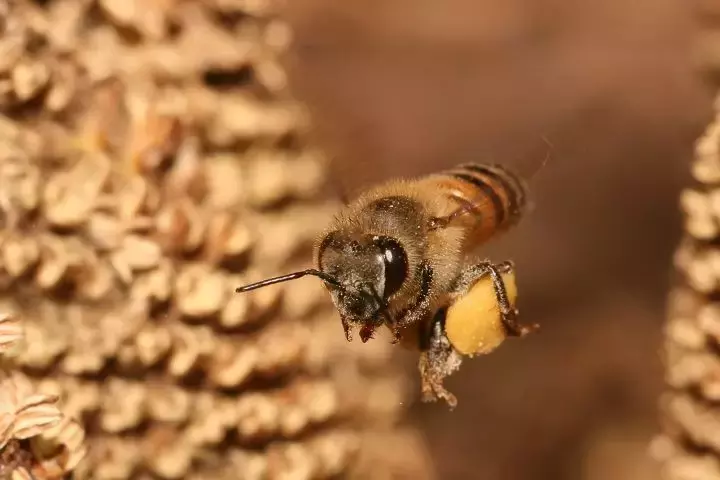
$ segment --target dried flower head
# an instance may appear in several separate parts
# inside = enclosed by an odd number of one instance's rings
[[[720,427],[718,403],[720,399],[720,361],[717,345],[720,335],[720,306],[717,301],[717,292],[720,285],[720,259],[716,246],[719,239],[720,193],[718,182],[720,167],[720,95],[715,104],[716,117],[696,145],[696,152],[692,167],[694,182],[682,193],[681,204],[684,211],[684,237],[677,250],[674,261],[679,277],[670,297],[670,310],[665,332],[666,344],[666,378],[669,388],[661,399],[665,432],[653,442],[651,452],[662,462],[664,478],[675,480],[720,478]]]
[[[0,379],[0,449],[13,439],[22,440],[33,437],[58,424],[63,416],[57,406],[58,397],[34,393],[32,386],[27,378],[16,372],[4,373]]]
[[[303,141],[305,114],[286,91],[277,55],[289,35],[272,17],[266,1],[215,0],[206,2],[147,0],[58,1],[41,7],[30,0],[0,1],[4,26],[0,49],[0,97],[0,145],[0,307],[17,313],[24,321],[25,341],[14,359],[25,380],[51,395],[4,396],[0,430],[7,440],[29,436],[32,472],[38,480],[72,469],[74,479],[113,480],[156,477],[200,479],[327,478],[350,473],[365,432],[387,428],[399,416],[403,387],[398,366],[386,357],[391,345],[373,346],[370,354],[347,348],[321,287],[288,294],[281,288],[242,297],[233,294],[237,285],[306,258],[310,242],[324,227],[334,206],[319,199],[325,161]],[[14,319],[0,321],[0,346],[15,339]]]

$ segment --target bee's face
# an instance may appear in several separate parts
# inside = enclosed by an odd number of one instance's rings
[[[339,287],[328,285],[333,301],[341,316],[352,324],[380,324],[383,320],[382,314],[387,308],[388,299],[400,289],[407,276],[407,258],[404,250],[397,241],[387,237],[363,234],[348,234],[340,232],[333,232],[325,238],[320,247],[319,264],[320,270],[335,278],[339,282]]]

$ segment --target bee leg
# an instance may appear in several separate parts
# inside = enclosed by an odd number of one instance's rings
[[[507,295],[506,289],[501,274],[511,272],[514,268],[513,262],[506,261],[498,264],[494,264],[487,262],[487,268],[492,278],[497,300],[500,307],[501,319],[507,332],[511,336],[522,337],[539,329],[539,324],[522,325],[517,322],[518,310],[510,305]]]
[[[430,324],[420,336],[420,343],[421,353],[419,361],[419,366],[421,381],[422,401],[431,402],[441,399],[445,400],[451,409],[457,405],[457,398],[443,386],[443,380],[457,370],[461,363],[461,357],[451,345],[444,332],[445,309],[441,309],[432,319]]]
[[[471,212],[473,208],[473,204],[467,201],[464,205],[450,213],[449,215],[442,217],[431,217],[428,221],[427,229],[432,230],[442,229],[448,227],[455,219]]]
[[[514,267],[513,263],[509,261],[502,262],[498,264],[494,264],[488,261],[486,261],[470,267],[461,274],[456,291],[462,295],[481,278],[487,275],[490,275],[494,288],[498,305],[500,309],[501,319],[508,335],[511,336],[521,337],[533,332],[539,328],[539,324],[524,325],[520,324],[517,319],[519,311],[512,307],[508,298],[504,281],[501,275],[512,271]]]
[[[343,317],[341,317],[341,321],[345,336],[347,341],[351,342],[353,337],[352,334],[351,326],[347,319]]]
[[[389,325],[393,338],[391,342],[391,344],[398,344],[402,339],[402,335],[400,327],[396,324]]]
[[[391,342],[393,344],[398,344],[402,339],[402,330],[405,325],[400,322],[395,318],[387,315],[385,320],[385,324],[387,328],[391,331],[393,338]]]

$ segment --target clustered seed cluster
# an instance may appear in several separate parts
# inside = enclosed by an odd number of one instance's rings
[[[2,363],[0,370],[0,478],[31,480],[35,478],[62,478],[74,469],[86,454],[83,429],[78,422],[58,405],[58,396],[39,393],[27,377],[15,369],[13,363],[14,353],[20,350],[23,336],[23,330],[17,318],[7,315],[0,315],[0,352]]]
[[[664,433],[655,440],[652,446],[653,455],[661,461],[663,477],[669,480],[720,479],[720,345],[720,248],[720,124],[720,95],[716,95],[714,106],[715,116],[696,143],[691,169],[693,184],[682,192],[680,202],[684,219],[684,235],[676,251],[674,261],[676,281],[669,300],[669,316],[665,329],[665,355],[667,392],[661,397]],[[701,1],[692,3],[700,27],[696,47],[699,71],[712,83],[719,85],[720,52],[717,33],[720,22],[720,10],[715,2]]]
[[[389,343],[378,340],[362,347],[347,344],[321,284],[305,280],[236,296],[234,287],[310,262],[310,246],[336,205],[319,200],[325,172],[323,157],[302,142],[307,117],[286,93],[286,80],[277,58],[290,39],[286,25],[274,19],[264,0],[51,0],[0,0],[0,312],[23,320],[25,339],[13,359],[30,386],[50,398],[60,398],[63,413],[85,426],[87,453],[79,464],[71,454],[66,464],[75,468],[74,478],[111,479],[141,478],[286,479],[328,478],[353,472],[384,471],[378,459],[389,458],[394,445],[408,442],[408,436],[383,434],[392,431],[403,401],[403,389]],[[363,447],[378,436],[385,438],[383,452]]]
[[[720,96],[716,103],[717,116],[697,143],[692,170],[695,184],[682,192],[681,201],[685,219],[685,235],[675,255],[675,266],[679,279],[671,295],[669,320],[666,326],[666,380],[670,388],[661,401],[665,417],[665,435],[654,443],[655,454],[663,461],[665,477],[671,480],[701,478],[709,480],[720,479],[720,442],[717,437],[720,429],[720,358],[718,347],[720,343],[720,304],[716,296],[720,288],[720,251],[717,244],[720,238],[720,122]]]

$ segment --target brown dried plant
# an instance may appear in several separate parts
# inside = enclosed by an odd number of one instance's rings
[[[57,395],[43,393],[24,375],[12,367],[12,355],[21,352],[22,329],[16,317],[0,313],[0,355],[11,353],[10,358],[2,358],[3,362],[0,371],[0,477],[9,479],[24,478],[35,480],[51,480],[63,478],[75,468],[85,455],[84,433],[78,422],[63,413],[59,407]]]
[[[661,405],[664,433],[655,440],[652,446],[653,455],[662,462],[664,478],[669,480],[720,479],[720,442],[718,436],[720,429],[720,403],[720,305],[717,294],[720,289],[720,275],[718,243],[720,234],[720,93],[715,98],[714,108],[715,116],[697,143],[691,169],[694,183],[683,191],[680,200],[684,216],[684,236],[676,252],[674,262],[677,280],[669,300],[669,318],[665,331],[665,355],[667,391],[661,399]],[[701,69],[717,85],[719,59],[717,28],[720,11],[714,2],[695,2],[702,29],[698,51]]]
[[[268,2],[241,0],[186,1],[72,0],[1,2],[0,37],[0,272],[0,309],[23,317],[27,344],[15,358],[23,373],[44,391],[56,393],[68,414],[84,422],[89,453],[73,472],[76,479],[173,478],[253,479],[368,478],[428,478],[417,434],[397,428],[404,396],[403,378],[388,341],[349,347],[321,287],[311,282],[235,296],[234,287],[310,260],[309,246],[336,206],[320,199],[326,160],[305,142],[306,114],[286,93],[284,74],[276,58],[291,37],[283,23],[273,17]],[[391,452],[406,442],[418,446],[398,460]]]

